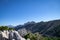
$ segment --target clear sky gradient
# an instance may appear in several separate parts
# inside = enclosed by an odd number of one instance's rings
[[[42,21],[46,21],[53,20],[60,19],[60,1],[58,0],[0,0],[0,25],[17,25],[25,23],[29,21],[33,21],[37,22]]]

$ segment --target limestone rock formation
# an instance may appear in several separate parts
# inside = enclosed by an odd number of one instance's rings
[[[0,31],[0,40],[26,40],[24,38],[20,36],[20,35],[17,31],[13,31],[12,29],[12,31],[8,31],[4,30],[5,31]]]

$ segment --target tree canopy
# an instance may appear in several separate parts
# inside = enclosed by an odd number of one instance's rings
[[[0,29],[1,31],[6,30],[14,30],[14,28],[10,28],[7,26],[0,26]]]

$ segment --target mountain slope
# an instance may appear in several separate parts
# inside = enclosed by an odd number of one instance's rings
[[[40,34],[52,36],[56,36],[60,37],[60,20],[51,20],[53,21],[43,22],[44,21],[36,23],[30,22],[27,23],[21,26],[20,25],[14,28],[17,30],[21,29],[22,28],[23,29],[24,27],[27,31],[31,31],[33,33],[39,32]]]

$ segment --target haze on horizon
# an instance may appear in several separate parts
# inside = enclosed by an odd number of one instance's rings
[[[53,20],[60,19],[60,0],[0,0],[0,25],[16,25],[23,24],[29,21],[36,21],[34,22],[46,21]]]

